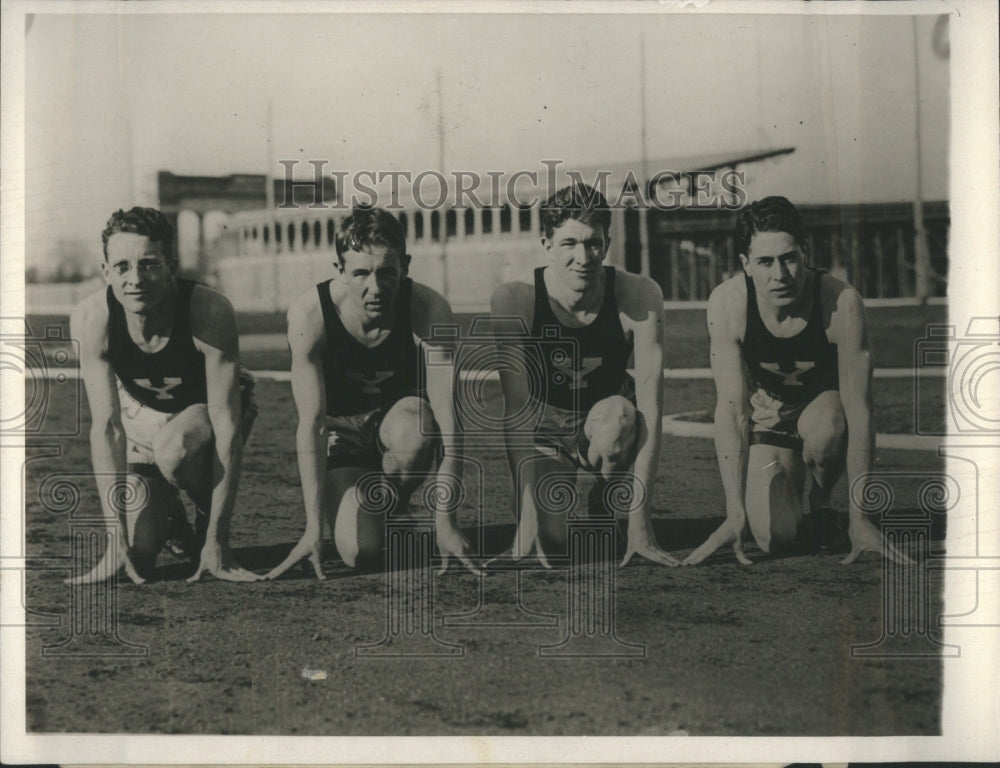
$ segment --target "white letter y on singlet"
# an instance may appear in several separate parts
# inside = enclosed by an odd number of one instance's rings
[[[182,384],[182,378],[165,377],[163,386],[154,386],[149,379],[134,379],[135,383],[156,393],[156,400],[172,400],[173,396],[168,392],[172,389]]]

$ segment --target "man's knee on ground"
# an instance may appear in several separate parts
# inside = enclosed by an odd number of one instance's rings
[[[625,469],[631,463],[639,433],[639,415],[634,405],[625,398],[617,395],[601,400],[590,409],[584,429],[584,434],[588,442],[588,460],[597,466],[598,460],[603,470]]]
[[[840,399],[839,392],[829,391],[821,394],[803,411],[798,421],[797,430],[803,442],[802,457],[808,466],[823,466],[836,465],[843,462],[847,436],[847,428],[846,419]]]
[[[191,485],[193,474],[205,473],[206,457],[213,438],[213,434],[207,411],[207,406],[199,404],[191,407],[166,424],[153,441],[153,451],[156,464],[166,480],[177,485]]]
[[[765,552],[774,552],[791,543],[795,538],[801,513],[801,500],[803,477],[802,465],[794,450],[757,444],[749,447],[745,504],[749,527],[758,546]]]
[[[383,457],[383,470],[388,478],[405,485],[412,480],[411,475],[422,475],[433,468],[440,439],[438,427],[429,404],[421,398],[407,397],[397,402],[386,414],[380,427],[379,437],[385,449]]]
[[[366,513],[359,510],[355,526],[347,525],[335,527],[335,544],[342,559],[348,567],[364,571],[378,570],[382,568],[384,555],[383,535],[378,528],[384,525],[383,518],[379,515],[377,520],[369,520],[363,517]]]
[[[347,567],[363,571],[372,571],[381,569],[384,561],[384,551],[380,543],[373,540],[365,541],[356,539],[346,543],[338,542],[338,552]]]

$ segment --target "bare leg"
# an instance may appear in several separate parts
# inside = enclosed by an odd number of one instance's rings
[[[813,480],[809,497],[811,510],[830,507],[830,495],[833,487],[845,468],[846,459],[847,433],[846,419],[838,391],[828,391],[822,393],[805,408],[799,418],[797,429],[803,440],[803,459]]]
[[[213,487],[214,470],[218,464],[214,449],[214,436],[206,404],[197,404],[187,408],[172,419],[157,434],[153,442],[153,450],[156,464],[166,481],[186,492],[195,505],[196,511],[194,551],[189,554],[195,558],[204,544],[210,510]],[[248,438],[257,415],[257,408],[252,399],[245,401],[241,416],[241,427],[244,444]]]
[[[385,449],[383,456],[382,467],[386,477],[398,490],[401,503],[405,504],[435,466],[440,439],[438,435],[438,429],[429,404],[425,400],[415,397],[406,397],[395,403],[385,415],[380,426],[379,437]]]
[[[597,480],[588,497],[588,513],[591,517],[615,514],[621,523],[628,518],[620,516],[623,510],[609,510],[605,508],[604,495],[606,484],[613,474],[624,472],[631,467],[645,437],[642,416],[631,402],[620,396],[611,396],[596,403],[589,412],[580,440],[579,453],[598,473]]]
[[[809,471],[810,483],[808,498],[814,534],[813,549],[828,547],[837,550],[847,542],[846,522],[838,520],[830,499],[832,490],[844,470],[846,462],[847,434],[846,420],[838,391],[828,391],[821,394],[809,404],[799,417],[797,428],[803,440],[803,459]]]
[[[153,440],[153,451],[156,464],[166,481],[186,492],[196,506],[194,551],[189,554],[196,559],[204,543],[211,503],[214,455],[214,437],[206,405],[198,404],[185,409],[163,427]]]
[[[580,453],[606,480],[612,473],[624,471],[632,465],[639,447],[641,416],[633,404],[622,396],[611,396],[596,403],[589,412],[580,441]]]
[[[168,520],[173,516],[184,516],[184,509],[176,488],[162,478],[153,465],[132,465],[126,480],[129,487],[126,495],[130,501],[124,510],[125,526],[133,564],[141,577],[148,579],[152,577],[158,555],[163,548],[168,534]]]
[[[361,564],[371,568],[371,561],[380,557],[384,535],[384,510],[375,505],[366,490],[373,491],[367,479],[359,492],[358,484],[364,478],[378,474],[372,470],[359,467],[342,467],[330,470],[327,475],[327,511],[333,518],[331,527],[334,533],[334,540],[339,554],[348,567],[356,567],[361,559]]]
[[[422,399],[411,397],[401,399],[384,415],[378,436],[384,448],[381,473],[356,467],[334,469],[328,474],[330,494],[328,509],[337,510],[333,528],[336,547],[347,566],[368,569],[381,565],[385,531],[385,516],[395,510],[406,506],[411,495],[434,467],[439,440],[435,423],[428,404]]]
[[[745,503],[750,529],[759,547],[766,552],[771,552],[773,547],[787,545],[794,540],[802,514],[802,500],[804,489],[805,467],[799,453],[793,449],[761,444],[750,445],[747,472],[746,496]]]
[[[565,555],[567,540],[566,524],[568,515],[576,505],[576,480],[577,466],[567,458],[554,452],[550,454],[537,453],[523,460],[516,469],[519,501],[519,520],[513,548],[513,557],[517,559],[529,554],[532,544],[537,544],[539,558],[544,562],[546,554]]]

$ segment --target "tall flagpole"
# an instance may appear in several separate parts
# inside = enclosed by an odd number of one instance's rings
[[[443,100],[443,91],[441,70],[439,68],[436,72],[436,79],[438,102],[438,118],[439,158],[438,162],[440,176],[444,179],[445,169],[445,130]],[[447,247],[447,217],[446,212],[439,212],[439,232],[441,248],[441,278],[442,294],[446,300],[450,300],[449,291]]]
[[[273,181],[274,164],[273,117],[273,106],[271,98],[267,100],[266,123],[266,138],[265,197],[265,221],[271,232],[270,246],[272,251],[272,308],[276,312],[281,310],[279,281],[280,273],[278,255],[277,223],[275,213],[275,201]]]
[[[275,204],[273,182],[272,177],[274,170],[273,123],[273,107],[272,100],[268,99],[267,104],[266,127],[266,148],[265,191],[266,207],[269,217],[273,215]]]
[[[646,63],[644,30],[640,30],[640,72],[641,148],[641,171],[640,190],[642,194],[641,200],[645,200],[649,190],[649,180],[647,148],[647,115],[646,92]],[[640,257],[640,273],[645,276],[650,276],[650,261],[647,212],[644,206],[640,206],[638,213],[639,223]]]
[[[914,50],[915,86],[915,140],[916,146],[915,169],[915,186],[913,203],[915,290],[916,296],[921,299],[929,297],[934,289],[931,283],[931,266],[928,253],[924,223],[922,192],[922,147],[921,124],[921,91],[919,42],[917,16],[912,16]]]

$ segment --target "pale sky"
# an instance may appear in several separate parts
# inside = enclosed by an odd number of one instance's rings
[[[442,73],[446,169],[479,171],[536,168],[541,158],[581,165],[637,160],[641,156],[640,35],[645,37],[648,157],[655,158],[748,149],[795,147],[795,154],[761,167],[757,188],[802,202],[877,202],[910,200],[915,192],[915,52],[920,59],[923,198],[948,199],[948,62],[931,50],[932,16],[919,19],[915,44],[912,17],[711,15],[287,15],[37,15],[27,35],[27,264],[42,263],[62,239],[99,243],[99,231],[111,210],[147,200],[157,169],[183,174],[264,173],[267,102],[273,102],[274,159],[322,159],[340,171],[438,168],[438,104],[436,72]]]

